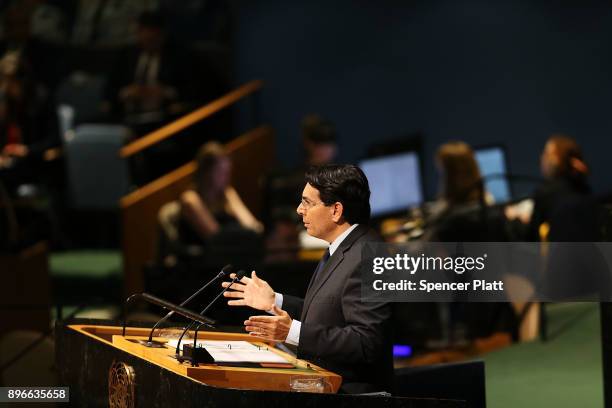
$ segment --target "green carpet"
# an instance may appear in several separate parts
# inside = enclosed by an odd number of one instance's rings
[[[122,259],[120,251],[104,250],[80,250],[55,253],[51,254],[50,259],[50,269],[52,277],[70,278],[74,277],[85,278],[107,278],[113,276],[119,276],[122,268]]]
[[[486,373],[487,408],[547,407],[564,408],[603,408],[603,381],[601,344],[599,314],[599,305],[590,303],[547,305],[550,339],[545,343],[538,341],[513,346],[484,356]]]
[[[69,305],[92,305],[96,303],[113,303],[121,300],[123,295],[122,288],[122,256],[119,251],[105,250],[79,250],[54,253],[50,254],[50,274],[52,282],[52,288],[54,303],[64,306]]]

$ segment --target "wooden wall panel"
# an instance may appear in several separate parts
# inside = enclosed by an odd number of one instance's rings
[[[0,254],[0,272],[2,280],[0,287],[0,334],[17,329],[45,331],[49,328],[50,318],[51,296],[47,244],[42,241],[27,248],[16,254]]]

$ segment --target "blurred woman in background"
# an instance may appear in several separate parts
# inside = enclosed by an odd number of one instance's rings
[[[425,240],[450,242],[503,240],[503,225],[498,225],[503,222],[503,217],[492,217],[486,209],[488,199],[483,187],[480,172],[473,150],[467,143],[460,141],[453,141],[441,145],[436,154],[436,163],[441,177],[440,188],[440,197],[434,205],[427,220],[427,226],[424,236]]]
[[[594,241],[598,239],[598,207],[591,191],[587,178],[589,170],[579,146],[575,140],[569,136],[556,134],[550,137],[546,143],[541,156],[541,172],[545,179],[544,183],[538,188],[534,196],[534,208],[529,224],[528,240],[536,241],[543,237],[552,241]],[[539,229],[544,223],[546,225],[542,231]]]
[[[468,144],[460,141],[454,141],[443,144],[439,148],[436,155],[436,162],[442,178],[441,187],[441,198],[445,205],[449,207],[477,202],[479,200],[481,189],[481,178],[479,168],[475,158],[474,152]]]
[[[193,290],[192,285],[203,277],[216,274],[221,267],[230,261],[234,264],[245,265],[256,265],[262,257],[262,226],[245,205],[236,191],[231,185],[232,162],[222,145],[216,142],[209,142],[200,148],[196,157],[197,168],[194,174],[192,187],[182,193],[178,200],[171,201],[161,207],[158,216],[160,230],[156,260],[147,273],[148,290],[172,301],[179,302]],[[222,312],[215,309],[210,311],[218,318]]]
[[[180,196],[180,205],[181,221],[179,230],[182,240],[185,240],[186,236],[196,234],[202,241],[216,234],[222,229],[233,225],[257,232],[262,232],[263,226],[253,215],[245,205],[236,191],[230,184],[232,163],[224,148],[218,142],[209,142],[202,147],[198,153],[196,161],[198,165],[194,181],[194,189],[187,190]]]
[[[436,162],[440,175],[440,196],[433,212],[427,221],[427,225],[423,239],[432,242],[495,242],[509,240],[507,221],[501,208],[490,206],[493,201],[485,192],[478,164],[472,149],[466,142],[453,141],[441,145],[436,154]],[[438,305],[440,323],[444,338],[452,344],[460,344],[475,338],[489,336],[496,332],[507,332],[515,339],[517,335],[517,321],[511,306],[507,303],[464,303],[458,294],[457,302]],[[465,281],[465,276],[457,276],[453,278],[458,282]]]

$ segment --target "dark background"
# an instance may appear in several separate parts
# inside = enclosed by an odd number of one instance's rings
[[[301,158],[299,147],[299,121],[304,114],[317,111],[335,122],[339,133],[340,161],[354,162],[363,157],[368,144],[422,130],[425,137],[425,190],[430,199],[436,194],[436,176],[432,157],[438,145],[450,139],[460,139],[474,145],[504,143],[508,149],[511,172],[538,176],[540,153],[547,137],[554,132],[565,132],[575,137],[582,146],[592,172],[591,181],[596,192],[603,193],[612,189],[607,169],[612,125],[610,118],[612,79],[612,4],[604,1],[538,1],[516,0],[486,1],[390,1],[345,1],[303,0],[284,2],[266,0],[244,1],[235,3],[236,22],[234,35],[235,79],[238,84],[258,77],[266,81],[261,103],[263,116],[277,131],[279,160],[289,167]]]

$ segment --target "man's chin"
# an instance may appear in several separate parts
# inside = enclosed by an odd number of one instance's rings
[[[308,235],[315,238],[318,238],[315,231],[308,225],[304,225],[305,230]]]

